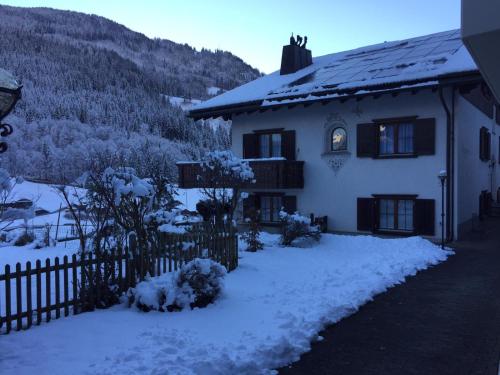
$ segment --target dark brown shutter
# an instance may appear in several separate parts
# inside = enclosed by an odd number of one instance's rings
[[[479,157],[481,161],[484,161],[485,150],[485,134],[486,128],[482,127],[480,128],[479,141]]]
[[[248,159],[258,158],[259,156],[259,135],[257,134],[244,134],[243,137],[243,158]]]
[[[282,197],[283,210],[288,213],[291,214],[295,213],[297,210],[297,201],[296,196],[291,196],[287,195]]]
[[[435,201],[431,199],[415,199],[414,214],[414,225],[416,234],[432,236],[435,235]]]
[[[286,158],[288,160],[295,160],[296,156],[295,154],[296,148],[296,137],[294,129],[289,131],[284,131],[280,134],[282,134],[281,145],[281,151],[282,157]]]
[[[489,161],[491,158],[491,134],[488,130],[486,133],[485,142],[486,140],[485,153],[485,160]]]
[[[251,209],[258,209],[259,203],[259,197],[256,195],[251,194],[247,198],[243,199],[243,214],[244,218],[248,217],[248,214]]]
[[[357,229],[361,231],[373,231],[375,228],[375,198],[357,198]]]
[[[414,139],[415,153],[418,155],[435,155],[435,118],[429,118],[427,119],[419,119],[415,120]]]
[[[377,152],[377,128],[376,124],[371,123],[367,124],[357,124],[357,157],[374,157]]]

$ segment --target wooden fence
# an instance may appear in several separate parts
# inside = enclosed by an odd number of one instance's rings
[[[34,265],[28,261],[24,268],[18,262],[13,270],[6,264],[4,274],[0,274],[0,290],[4,292],[0,297],[0,333],[8,333],[14,329],[19,331],[52,319],[82,313],[82,306],[94,306],[94,299],[98,300],[102,285],[95,285],[84,293],[80,293],[80,285],[85,284],[85,280],[101,280],[97,277],[93,278],[97,272],[103,272],[103,267],[111,265],[111,284],[116,286],[120,294],[135,286],[136,280],[143,280],[148,273],[153,276],[177,270],[181,265],[195,258],[209,258],[224,265],[229,273],[238,266],[238,255],[237,234],[232,230],[211,233],[207,232],[195,234],[171,235],[161,235],[155,246],[149,251],[141,251],[131,240],[129,246],[107,254],[102,258],[90,254],[82,258],[75,255],[63,257],[62,262],[57,256],[52,262],[48,258],[43,263],[38,259]]]

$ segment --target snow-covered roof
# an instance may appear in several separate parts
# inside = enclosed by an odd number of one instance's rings
[[[0,88],[5,88],[11,90],[15,90],[19,89],[21,85],[19,83],[14,76],[5,70],[0,68]]]
[[[373,89],[390,88],[414,85],[425,85],[432,81],[436,83],[442,77],[477,72],[477,67],[462,42],[459,29],[404,40],[384,43],[314,58],[312,65],[288,75],[282,75],[277,71],[196,105],[190,112],[191,117],[200,117],[218,109],[232,107],[257,106],[262,107],[279,103],[302,102],[313,98],[317,99],[320,94],[323,98],[362,93]]]

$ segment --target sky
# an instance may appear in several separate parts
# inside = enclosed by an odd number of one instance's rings
[[[189,44],[197,48],[220,49],[230,51],[264,73],[270,73],[280,68],[282,45],[287,44],[292,33],[308,36],[308,48],[312,50],[313,57],[382,42],[401,39],[453,29],[460,27],[460,0],[245,0],[36,0],[0,0],[0,4],[27,7],[49,7],[95,14],[111,19],[145,35]]]

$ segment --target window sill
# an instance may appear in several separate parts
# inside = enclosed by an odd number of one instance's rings
[[[337,151],[327,151],[322,153],[321,156],[339,155],[349,155],[352,153],[347,150],[341,150]]]
[[[418,155],[413,153],[411,154],[380,154],[375,156],[376,159],[387,159],[406,158],[417,158],[418,156]]]
[[[416,235],[415,231],[396,230],[386,229],[375,229],[373,232],[373,233],[385,235],[405,236],[412,236]]]

